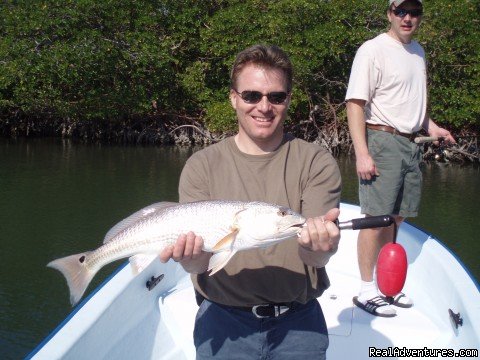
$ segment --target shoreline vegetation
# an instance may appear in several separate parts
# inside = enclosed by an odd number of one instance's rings
[[[132,144],[154,144],[203,145],[218,141],[233,133],[238,125],[228,100],[230,67],[237,52],[253,44],[277,44],[288,53],[294,65],[294,87],[286,130],[300,138],[323,145],[335,155],[354,153],[348,131],[344,99],[353,59],[359,45],[387,30],[386,14],[388,2],[375,0],[352,1],[284,0],[275,1],[255,0],[179,0],[105,2],[94,0],[45,0],[39,3],[26,0],[6,0],[0,4],[0,136],[11,138],[53,136],[89,142]],[[480,2],[469,0],[430,0],[425,2],[422,24],[416,37],[427,53],[429,112],[436,123],[451,131],[459,143],[448,147],[425,144],[425,159],[479,163],[480,103],[478,92],[480,82]]]
[[[153,117],[146,119],[141,119],[119,122],[72,122],[32,120],[28,121],[11,121],[4,123],[0,123],[0,135],[9,138],[27,138],[50,137],[64,138],[87,143],[94,143],[149,146],[149,145],[201,146],[213,144],[235,133],[231,131],[223,133],[212,133],[199,122],[191,120],[189,124],[184,123],[180,125],[178,121],[165,119],[160,117]],[[314,123],[314,118],[294,125],[287,123],[286,127],[287,131],[302,139],[322,145],[334,155],[354,155],[353,147],[346,123],[337,124],[333,123],[321,125]],[[424,161],[434,161],[462,163],[480,163],[479,134],[472,131],[462,131],[454,134],[457,144],[445,146],[441,144],[426,143],[424,146]]]

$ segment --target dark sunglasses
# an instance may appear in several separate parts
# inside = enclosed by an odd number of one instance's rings
[[[267,94],[263,94],[258,91],[247,90],[240,93],[236,89],[232,89],[243,99],[243,101],[249,104],[255,104],[259,103],[264,96],[266,96],[269,102],[276,105],[281,104],[285,102],[288,96],[288,92],[271,92]]]
[[[418,17],[422,15],[423,14],[423,10],[421,9],[416,9],[408,10],[400,8],[395,8],[394,10],[393,8],[393,13],[397,16],[401,18],[404,18],[407,14],[411,16],[412,17]]]

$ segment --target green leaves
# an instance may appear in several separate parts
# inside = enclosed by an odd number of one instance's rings
[[[480,102],[478,94],[480,83],[480,3],[476,1],[464,0],[454,2],[441,0],[425,3],[426,11],[418,38],[426,50],[428,63],[430,97],[432,117],[442,123],[449,124],[457,128],[480,125]]]
[[[236,130],[236,120],[228,100],[230,68],[236,54],[248,46],[258,43],[278,45],[290,54],[295,67],[294,88],[289,124],[297,124],[314,118],[319,124],[309,124],[311,130],[327,122],[345,121],[343,102],[353,57],[360,44],[387,29],[386,3],[375,0],[352,1],[284,0],[213,0],[203,1],[183,0],[75,1],[46,0],[41,2],[22,1],[2,1],[0,10],[0,122],[9,119],[14,114],[30,119],[107,121],[118,122],[127,119],[157,115],[203,124],[211,131],[221,132]],[[425,3],[425,14],[418,38],[427,51],[431,115],[438,121],[453,127],[478,126],[480,121],[480,103],[478,99],[480,61],[479,2],[471,0],[431,0]]]

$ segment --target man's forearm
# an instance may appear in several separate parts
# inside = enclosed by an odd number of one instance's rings
[[[351,135],[356,156],[368,154],[368,149],[365,135],[366,133],[366,126],[363,107],[365,102],[361,100],[351,100],[347,102],[347,114],[349,130]]]

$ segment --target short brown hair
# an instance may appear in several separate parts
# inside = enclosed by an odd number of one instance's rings
[[[281,49],[274,45],[270,46],[262,45],[254,45],[240,52],[237,56],[231,71],[230,82],[231,80],[231,88],[236,90],[236,84],[239,74],[246,65],[252,64],[267,68],[280,70],[284,73],[287,85],[287,92],[291,92],[292,87],[293,67],[288,55]]]

